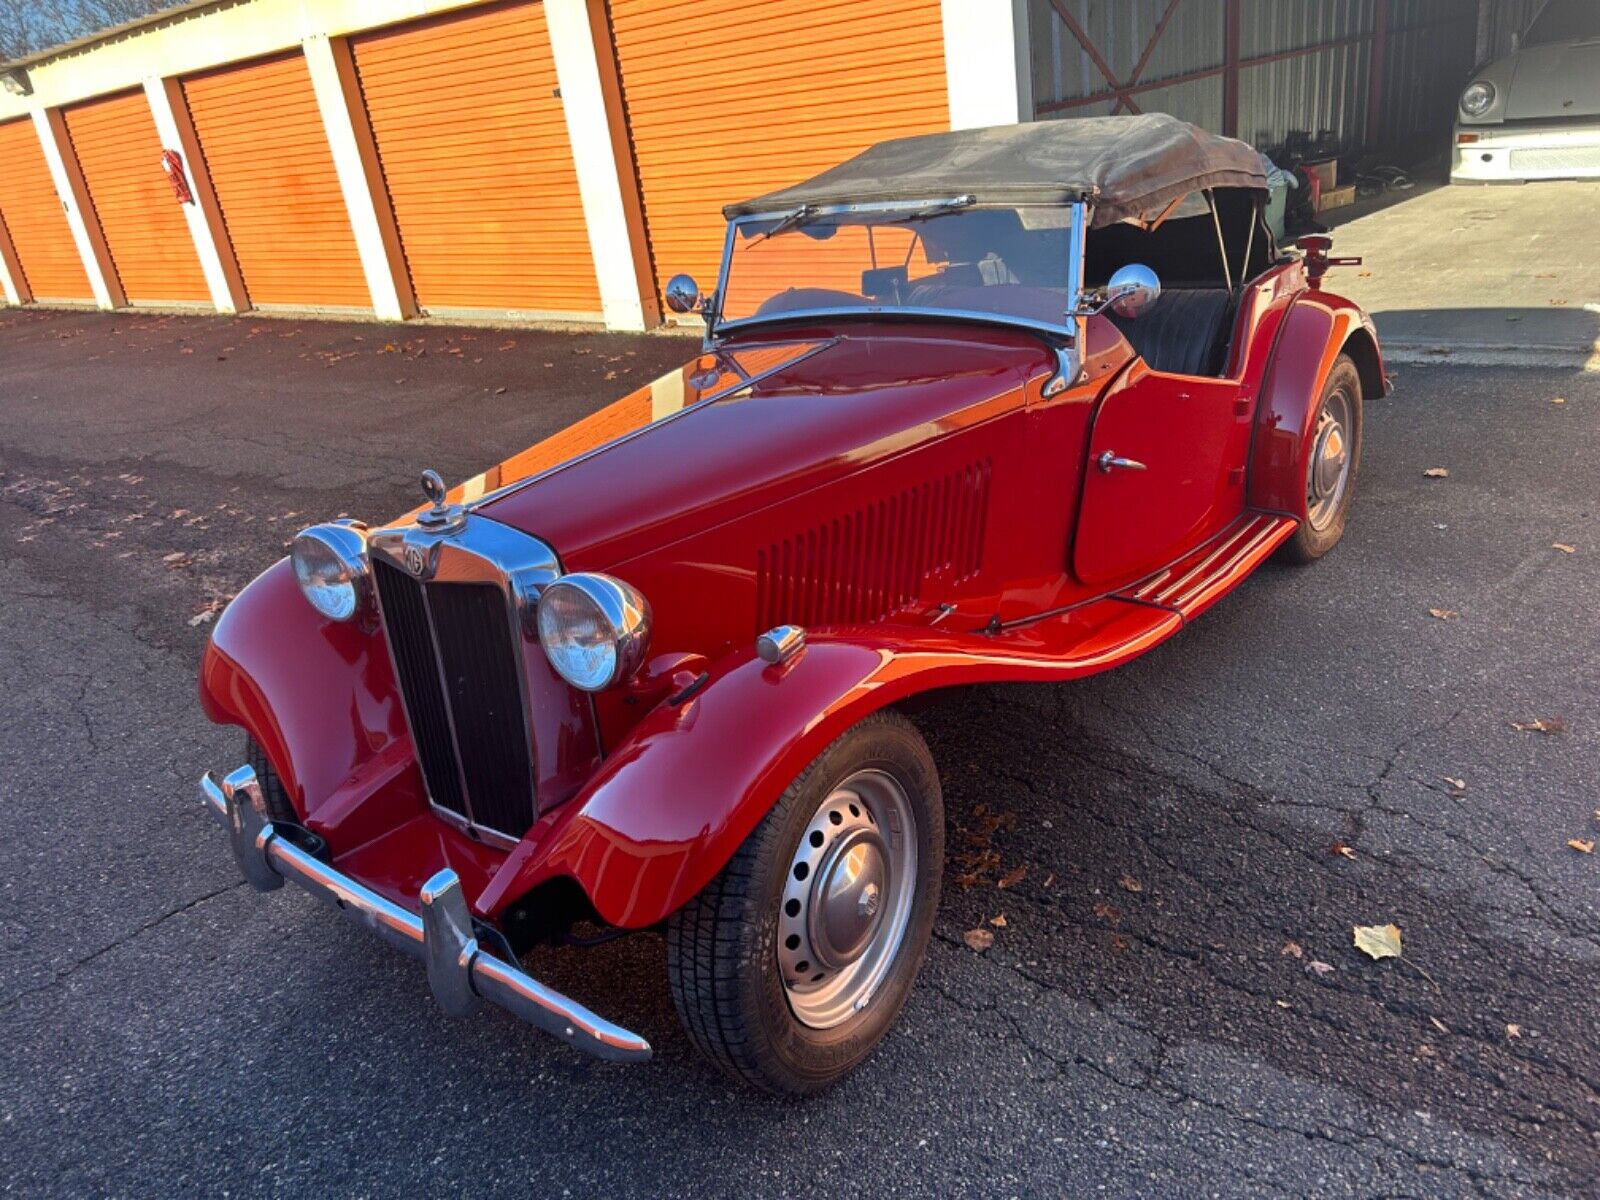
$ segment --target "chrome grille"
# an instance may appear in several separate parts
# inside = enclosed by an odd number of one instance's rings
[[[522,698],[521,663],[505,590],[492,583],[457,581],[420,581],[376,555],[372,566],[383,620],[417,756],[433,804],[473,826],[517,839],[531,826],[535,810],[533,751]]]

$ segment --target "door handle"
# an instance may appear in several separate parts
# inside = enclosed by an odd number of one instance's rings
[[[1100,454],[1096,461],[1098,468],[1104,473],[1109,473],[1114,469],[1141,471],[1148,469],[1144,463],[1124,457],[1120,457],[1112,450],[1108,449]]]

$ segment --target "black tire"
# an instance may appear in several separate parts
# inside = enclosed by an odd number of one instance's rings
[[[299,823],[300,819],[296,813],[283,782],[262,748],[254,738],[247,736],[246,743],[247,762],[254,769],[271,820]]]
[[[1280,554],[1284,560],[1296,565],[1307,565],[1316,561],[1330,551],[1342,538],[1356,487],[1360,464],[1364,421],[1359,370],[1349,356],[1342,353],[1336,360],[1318,402],[1318,419],[1313,424],[1314,431],[1323,415],[1342,398],[1350,417],[1348,475],[1335,509],[1319,529],[1310,520],[1302,521],[1294,534],[1282,547]],[[1308,458],[1307,477],[1301,486],[1309,492],[1317,455],[1313,452]]]
[[[791,784],[717,877],[667,924],[669,986],[682,1023],[696,1047],[733,1077],[778,1094],[806,1094],[828,1087],[862,1062],[893,1025],[920,969],[936,913],[943,868],[944,816],[937,769],[922,737],[905,717],[885,710],[863,719],[828,746]],[[840,784],[863,771],[883,773],[902,789],[914,819],[917,858],[907,924],[885,972],[863,1008],[828,1029],[811,1028],[794,1014],[779,963],[778,941],[785,891],[802,836]]]

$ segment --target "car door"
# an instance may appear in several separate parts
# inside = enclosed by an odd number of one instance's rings
[[[1169,563],[1226,526],[1243,510],[1245,461],[1251,409],[1235,380],[1159,373],[1138,358],[1101,401],[1092,426],[1072,558],[1073,572],[1085,583],[1110,586],[1139,579]]]

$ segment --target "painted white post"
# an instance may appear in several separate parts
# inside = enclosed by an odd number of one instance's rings
[[[612,330],[642,331],[660,320],[654,283],[645,246],[643,216],[629,150],[603,9],[589,0],[546,0],[544,7],[606,326]]]
[[[963,129],[1015,123],[1033,119],[1026,2],[1018,0],[941,0],[944,45],[951,129]]]
[[[180,154],[192,201],[181,206],[192,237],[215,308],[221,313],[236,314],[247,304],[238,269],[214,195],[205,176],[197,140],[193,135],[186,108],[181,110],[182,95],[173,95],[178,83],[154,76],[144,79],[144,87],[163,149],[172,149]]]
[[[5,225],[0,220],[0,292],[3,292],[7,304],[14,306],[28,302],[32,297],[24,292],[25,277],[21,274],[19,261]]]
[[[87,189],[66,135],[64,120],[59,111],[52,109],[36,109],[31,113],[42,149],[98,307],[107,310],[123,306],[126,302],[96,217],[88,206]]]
[[[335,42],[323,33],[304,38],[304,53],[377,318],[396,322],[416,314],[416,306],[367,121],[346,42]]]

